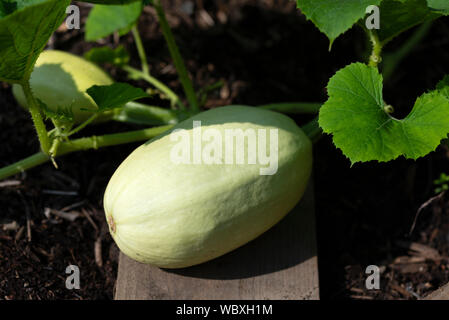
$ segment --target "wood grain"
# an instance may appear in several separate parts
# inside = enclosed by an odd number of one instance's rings
[[[449,300],[449,284],[447,284],[442,287],[436,290],[424,298],[424,300]]]
[[[162,269],[134,261],[123,254],[120,255],[118,276],[114,298],[120,300],[183,299],[187,300],[218,299],[222,300],[253,299],[319,299],[318,268],[317,264],[313,186],[310,184],[302,200],[281,222],[258,238],[247,244],[221,257],[197,266],[181,269]]]

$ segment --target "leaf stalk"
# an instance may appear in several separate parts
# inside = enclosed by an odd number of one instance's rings
[[[51,144],[45,124],[43,120],[41,109],[37,101],[33,95],[32,91],[30,86],[29,79],[22,82],[21,81],[21,85],[29,107],[29,111],[31,115],[38,137],[40,143],[41,149],[45,154],[49,154]]]

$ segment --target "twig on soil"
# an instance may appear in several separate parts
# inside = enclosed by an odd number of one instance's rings
[[[94,250],[95,260],[96,263],[99,268],[103,267],[102,252],[102,236],[99,236],[95,242]]]
[[[75,258],[74,253],[72,248],[69,248],[69,251],[73,260],[74,263],[72,264],[78,264],[78,260]]]
[[[75,221],[80,215],[79,213],[75,212],[66,212],[62,210],[57,210],[49,208],[45,208],[45,211],[48,212],[52,213],[52,214],[61,218],[67,220],[71,222]]]
[[[414,242],[409,246],[410,252],[410,254],[417,256],[421,256],[426,258],[430,260],[438,261],[442,259],[442,258],[437,250],[429,246]]]
[[[78,207],[86,203],[86,200],[82,200],[84,201],[77,202],[67,206],[61,209],[60,210],[60,211],[64,211],[66,212]]]
[[[423,209],[424,209],[434,202],[436,200],[440,200],[443,196],[445,193],[446,192],[442,192],[439,194],[431,198],[421,205],[417,211],[413,223],[409,232],[409,236],[411,235],[416,225],[417,220],[419,215]]]
[[[78,192],[76,191],[67,191],[53,190],[49,190],[46,189],[42,190],[42,193],[54,195],[69,196],[77,196],[78,194]]]
[[[97,233],[99,232],[99,229],[95,222],[93,220],[88,211],[83,208],[81,210],[84,215],[88,220],[92,226],[93,226]]]
[[[0,240],[4,240],[9,241],[13,239],[9,236],[4,235],[0,235]]]
[[[31,220],[29,215],[27,211],[27,241],[30,242],[32,241],[31,224]]]
[[[49,253],[42,248],[38,247],[35,247],[34,250],[40,254],[46,257],[51,258],[53,257],[53,254],[51,253]]]
[[[400,256],[394,259],[394,260],[390,266],[400,264],[408,264],[423,263],[426,261],[426,257],[418,256],[411,256],[413,257],[407,256]]]
[[[354,293],[362,295],[364,294],[364,290],[359,288],[353,287],[352,286],[349,290]]]
[[[22,237],[25,229],[22,225],[17,232],[15,236],[15,240],[16,242],[20,240]]]
[[[351,299],[366,300],[374,300],[374,297],[370,296],[355,295],[351,295],[350,297]]]
[[[12,222],[4,224],[2,224],[2,228],[4,231],[8,231],[12,230],[14,231],[20,228],[19,227],[19,226],[17,222],[16,221],[12,221]]]
[[[407,290],[399,285],[392,283],[391,286],[392,289],[400,294],[406,298],[413,298],[416,297]]]
[[[1,181],[0,184],[0,188],[6,187],[17,186],[21,184],[21,181],[17,180],[7,180],[5,181]]]
[[[19,189],[19,192],[18,192],[21,198],[21,200],[25,209],[26,214],[26,218],[27,236],[27,241],[30,242],[32,241],[31,224],[31,217],[30,210],[24,197],[20,191]]]

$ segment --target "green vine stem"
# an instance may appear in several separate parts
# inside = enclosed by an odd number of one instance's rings
[[[161,134],[172,128],[172,125],[167,125],[146,129],[114,134],[109,134],[101,136],[95,136],[77,139],[70,141],[60,143],[58,149],[58,156],[66,155],[73,152],[110,146],[148,140]],[[29,157],[10,165],[0,169],[0,181],[11,176],[50,161],[51,157],[43,152],[39,152]]]
[[[57,169],[57,167],[54,161],[53,162],[53,158],[57,156],[57,153],[61,140],[58,138],[54,139],[53,140],[52,145],[49,151],[49,154],[52,159],[53,163]]]
[[[378,65],[382,60],[381,53],[382,55],[382,50],[383,46],[375,30],[367,30],[368,35],[370,40],[372,44],[372,51],[371,56],[370,56],[368,65],[373,67],[377,67]]]
[[[198,112],[200,108],[199,107],[198,99],[193,87],[192,81],[189,77],[188,73],[178,47],[175,42],[174,37],[167,20],[165,14],[164,10],[159,0],[154,0],[150,2],[152,2],[155,8],[162,31],[175,66],[177,70],[179,77],[188,101],[193,111]]]
[[[319,127],[318,118],[317,116],[316,118],[312,120],[300,128],[303,130],[313,143],[315,143],[321,138],[323,134],[322,129]]]
[[[63,136],[68,137],[80,131],[92,122],[97,118],[99,114],[97,113],[92,115],[88,118],[88,119],[75,128],[70,131],[66,134],[63,134]]]
[[[294,102],[290,103],[276,103],[258,106],[261,108],[278,112],[290,114],[314,114],[318,113],[320,108],[323,105],[320,103],[307,103]]]
[[[122,108],[116,109],[113,114],[112,119],[116,121],[147,125],[156,125],[175,124],[182,120],[186,119],[188,116],[187,112],[184,116],[183,111],[177,111],[169,109],[165,109],[155,106],[151,106],[135,102],[129,102]]]
[[[43,120],[39,104],[32,94],[31,88],[28,80],[21,83],[22,88],[27,101],[32,118],[40,143],[41,149],[44,154],[49,154],[51,144],[45,124]]]
[[[137,25],[134,25],[131,30],[135,41],[139,57],[141,61],[142,68],[142,72],[150,76],[150,72],[146,54],[140,34],[138,30]]]
[[[134,68],[130,66],[123,66],[122,69],[129,73],[130,77],[134,79],[141,79],[146,81],[152,85],[161,92],[171,101],[172,105],[178,105],[179,108],[183,110],[186,108],[178,96],[168,87],[160,81],[152,76]]]

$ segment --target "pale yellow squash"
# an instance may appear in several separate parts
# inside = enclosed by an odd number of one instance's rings
[[[309,139],[293,120],[282,114],[247,106],[228,106],[214,109],[201,113],[179,124],[171,131],[140,146],[121,164],[109,182],[104,197],[105,212],[112,236],[119,247],[126,255],[138,261],[166,268],[178,268],[192,266],[220,256],[254,239],[280,221],[301,199],[311,174],[312,162],[312,145]],[[243,164],[210,164],[178,163],[173,160],[173,153],[182,141],[173,138],[173,130],[184,129],[192,138],[190,145],[191,157],[193,162],[194,146],[193,120],[200,121],[202,132],[212,129],[226,137],[226,130],[234,129],[267,131],[267,145],[274,142],[268,132],[277,131],[277,170],[271,175],[261,175],[261,168],[267,168],[258,161],[249,165],[246,157]],[[218,138],[201,142],[203,153],[207,145],[217,148]],[[244,145],[245,152],[252,147],[247,139]],[[225,162],[225,151],[220,158]],[[239,150],[234,144],[234,153]]]
[[[108,74],[94,64],[78,56],[66,52],[55,50],[48,50],[42,52],[39,57],[32,72],[30,82],[31,88],[34,96],[46,104],[51,110],[56,111],[58,107],[71,107],[74,115],[74,119],[76,124],[85,120],[92,114],[81,109],[97,109],[96,104],[86,92],[87,89],[94,85],[111,85],[113,81]],[[27,108],[27,102],[21,86],[17,84],[13,86],[13,94],[21,106]]]

